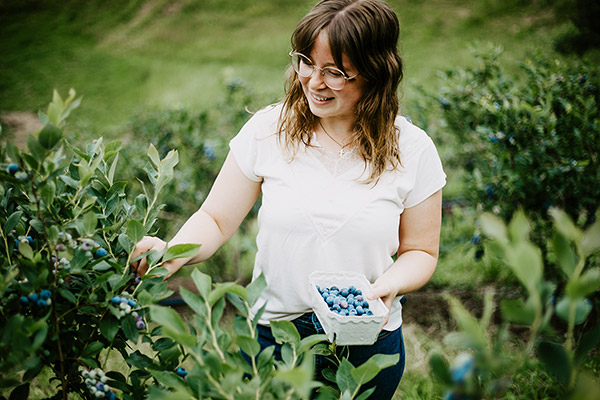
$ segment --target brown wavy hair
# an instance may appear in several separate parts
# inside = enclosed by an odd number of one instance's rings
[[[403,77],[402,68],[402,60],[398,51],[399,23],[395,12],[384,2],[377,0],[322,0],[300,21],[292,35],[291,44],[294,51],[309,55],[317,37],[322,30],[327,30],[329,43],[336,66],[343,71],[342,54],[346,55],[360,74],[366,81],[364,95],[356,106],[356,120],[354,126],[353,139],[359,143],[359,153],[366,165],[370,165],[370,174],[367,182],[376,181],[386,170],[396,168],[400,163],[398,144],[399,133],[395,125],[395,119],[399,111],[398,86]],[[294,154],[299,144],[310,145],[311,134],[318,119],[311,111],[297,75],[290,66],[288,73],[285,96],[278,129],[279,140]]]

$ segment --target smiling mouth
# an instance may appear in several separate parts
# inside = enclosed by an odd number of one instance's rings
[[[324,101],[331,100],[334,98],[332,97],[327,97],[319,96],[313,93],[311,93],[311,95],[315,100],[323,102]]]

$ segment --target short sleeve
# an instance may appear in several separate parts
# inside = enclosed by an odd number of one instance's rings
[[[256,182],[260,182],[264,179],[257,171],[257,167],[261,153],[264,153],[264,138],[273,135],[278,116],[277,107],[272,106],[255,113],[246,123],[235,137],[230,141],[229,146],[232,153],[238,165],[243,173],[251,180]]]
[[[412,146],[410,154],[406,159],[407,165],[414,177],[414,184],[412,190],[407,194],[404,204],[405,208],[409,208],[417,205],[445,186],[446,182],[446,176],[437,150],[431,138],[425,134],[425,132],[419,130],[420,134],[416,144]]]

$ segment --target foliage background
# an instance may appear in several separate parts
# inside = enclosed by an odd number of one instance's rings
[[[158,223],[159,235],[168,236],[200,204],[227,149],[227,142],[249,116],[244,107],[252,111],[277,100],[282,95],[290,33],[298,20],[313,5],[314,1],[270,0],[238,0],[174,1],[160,0],[108,1],[6,0],[0,3],[0,116],[3,122],[2,141],[21,142],[20,124],[11,124],[14,112],[36,113],[45,107],[54,88],[65,94],[71,86],[85,97],[66,130],[69,140],[82,145],[98,137],[124,140],[123,158],[128,163],[122,172],[134,189],[149,141],[154,143],[164,157],[169,148],[179,148],[180,164],[163,200],[167,205]],[[435,101],[446,83],[439,71],[477,66],[470,47],[495,43],[505,49],[498,61],[505,74],[517,82],[524,77],[519,72],[519,63],[530,56],[567,61],[578,59],[597,65],[600,60],[599,50],[574,48],[572,39],[581,34],[582,14],[576,6],[583,4],[589,17],[594,15],[593,2],[562,0],[429,0],[423,1],[389,0],[401,20],[401,47],[406,66],[402,94],[403,112],[430,132],[443,158],[449,179],[445,194],[441,257],[437,273],[424,291],[451,292],[468,301],[474,311],[482,307],[485,287],[493,285],[502,295],[513,296],[520,290],[514,277],[498,261],[482,251],[476,220],[479,212],[467,199],[462,160],[455,157],[458,144],[443,121],[443,112]],[[410,360],[404,380],[399,390],[398,398],[426,398],[438,396],[441,388],[427,376],[427,358],[432,351],[453,352],[441,339],[454,325],[447,310],[434,300],[416,293],[407,307],[406,341]],[[202,269],[218,280],[247,280],[252,263],[254,222],[250,217],[239,234]],[[524,377],[518,377],[523,383],[512,398],[551,398],[557,394],[544,370],[534,369],[530,382]],[[183,281],[191,271],[189,267],[179,274]],[[571,54],[558,53],[556,49],[575,52]]]

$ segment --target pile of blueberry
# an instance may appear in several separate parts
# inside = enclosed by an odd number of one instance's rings
[[[89,391],[94,397],[99,398],[106,398],[110,400],[116,400],[116,395],[112,391],[107,383],[107,377],[102,369],[97,368],[90,370],[83,370],[81,373],[85,383]]]
[[[114,296],[111,300],[112,305],[117,308],[116,315],[120,318],[130,314],[135,317],[136,321],[136,327],[140,330],[145,329],[146,326],[142,316],[138,314],[139,313],[133,310],[139,308],[135,300],[125,291],[122,296]]]
[[[317,289],[328,306],[331,311],[343,316],[354,316],[373,315],[373,312],[370,310],[368,301],[362,296],[362,291],[354,286],[339,289],[337,286],[332,286],[328,288],[322,288],[317,285]]]
[[[46,289],[42,289],[39,294],[34,292],[29,294],[28,296],[21,296],[20,301],[25,304],[34,304],[40,307],[46,307],[52,304],[51,298],[52,294],[50,290]]]

